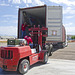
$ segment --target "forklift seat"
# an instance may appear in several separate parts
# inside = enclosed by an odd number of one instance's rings
[[[32,49],[31,50],[32,53],[36,53],[36,49],[34,48]]]

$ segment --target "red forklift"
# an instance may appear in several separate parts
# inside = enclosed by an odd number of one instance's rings
[[[29,70],[29,66],[37,62],[44,62],[42,63],[46,64],[48,60],[48,54],[47,50],[43,50],[43,46],[45,42],[43,39],[45,39],[47,36],[47,31],[48,29],[44,27],[40,28],[40,26],[36,27],[35,26],[32,28],[33,27],[29,28],[29,31],[31,35],[31,37],[33,41],[33,48],[32,50],[30,46],[26,44],[25,46],[21,46],[18,44],[19,45],[15,44],[16,42],[19,43],[19,41],[15,41],[19,39],[12,39],[10,40],[9,38],[8,43],[7,47],[0,47],[0,66],[3,70],[8,71],[18,71],[22,74],[24,74]]]

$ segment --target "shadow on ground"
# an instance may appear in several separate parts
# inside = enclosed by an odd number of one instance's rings
[[[55,45],[52,51],[53,52],[57,51],[58,50],[62,49],[64,48],[59,48],[56,46]]]
[[[5,71],[0,68],[0,75],[24,75],[19,73],[20,72],[14,71]],[[42,63],[43,62],[38,62],[36,63],[32,65],[31,65],[29,70],[35,67],[45,65],[47,65]],[[48,62],[47,64],[49,64]]]

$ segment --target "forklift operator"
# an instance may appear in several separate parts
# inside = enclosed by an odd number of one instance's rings
[[[29,35],[24,37],[24,38],[27,42],[28,46],[29,44],[32,49],[33,47],[33,42],[30,36],[30,33]]]

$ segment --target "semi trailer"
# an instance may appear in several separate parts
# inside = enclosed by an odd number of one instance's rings
[[[42,45],[44,49],[45,47],[48,51],[50,56],[53,48],[54,46],[55,48],[55,46],[59,48],[64,48],[66,44],[66,33],[64,25],[63,27],[62,18],[62,6],[49,6],[43,5],[45,6],[40,6],[25,8],[19,8],[18,15],[18,38],[21,38],[21,24],[22,26],[23,22],[27,21],[26,22],[31,25],[32,28],[35,24],[36,27],[38,27],[39,24],[41,28],[44,27],[48,28],[47,34],[49,35],[46,37],[41,38],[43,39]]]

